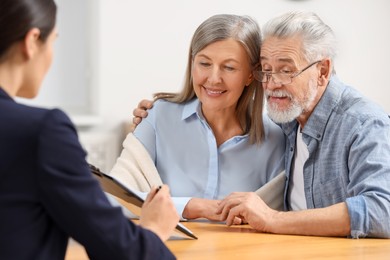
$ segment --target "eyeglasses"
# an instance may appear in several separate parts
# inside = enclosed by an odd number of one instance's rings
[[[305,71],[314,65],[322,61],[320,60],[314,62],[309,64],[309,65],[302,69],[292,73],[278,72],[260,71],[259,70],[257,76],[256,74],[256,79],[260,81],[262,83],[268,83],[272,77],[274,84],[286,85],[290,84],[294,78],[298,76]]]

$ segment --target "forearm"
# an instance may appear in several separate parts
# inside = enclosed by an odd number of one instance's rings
[[[204,218],[211,220],[218,221],[220,220],[220,216],[216,214],[216,209],[218,206],[218,202],[219,201],[215,200],[196,198],[191,198],[186,205],[183,211],[183,217],[187,219],[191,219]]]
[[[272,233],[285,234],[302,235],[325,236],[346,236],[350,235],[350,220],[347,207],[345,203],[340,203],[324,208],[312,209],[300,211],[276,212],[269,224],[265,226],[266,231]]]
[[[195,219],[200,217],[201,215],[201,210],[196,202],[194,202],[194,199],[192,199],[188,201],[188,202],[185,206],[182,214],[183,218],[190,219]]]

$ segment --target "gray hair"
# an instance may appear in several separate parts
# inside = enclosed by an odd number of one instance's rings
[[[333,61],[336,55],[336,41],[334,33],[331,28],[327,25],[313,12],[306,12],[292,11],[294,12],[289,12],[268,21],[263,28],[263,38],[264,40],[270,37],[287,38],[298,36],[302,37],[302,51],[305,59],[309,62],[313,62],[325,58],[329,58]]]
[[[256,21],[248,16],[243,16],[224,14],[220,14],[211,17],[203,22],[196,30],[192,39],[191,46],[191,59],[193,59],[196,54],[210,44],[222,40],[233,39],[241,43],[248,55],[253,67],[259,60],[260,46],[261,40],[260,29]]]
[[[192,62],[197,53],[209,45],[215,42],[230,39],[235,40],[241,44],[247,53],[250,63],[250,67],[254,70],[259,61],[261,41],[261,35],[259,26],[255,20],[248,16],[242,16],[227,14],[221,14],[212,16],[206,20],[196,29],[191,42],[188,58],[187,67],[183,88],[180,93],[167,93],[161,92],[154,95],[155,99],[161,98],[171,102],[180,103],[184,103],[196,98],[193,86],[192,77]],[[236,113],[244,132],[249,134],[250,143],[260,143],[264,136],[262,113],[263,105],[263,89],[257,80],[254,80],[249,86],[245,87],[243,92],[238,101]]]

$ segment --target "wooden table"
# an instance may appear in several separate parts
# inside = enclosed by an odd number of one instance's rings
[[[216,224],[201,222],[189,222],[183,224],[187,227],[198,237],[198,240],[169,240],[166,243],[179,260],[184,259],[236,259],[240,260],[249,259],[355,259],[390,259],[390,239],[356,239],[302,236],[277,235],[271,234],[257,233],[247,225],[241,226],[227,227],[223,224]],[[68,260],[81,260],[88,259],[83,248],[79,245],[73,242],[69,247],[66,258]]]

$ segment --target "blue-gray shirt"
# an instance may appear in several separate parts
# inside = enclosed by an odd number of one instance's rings
[[[352,237],[390,237],[390,120],[387,114],[379,107],[365,98],[355,90],[345,85],[333,75],[324,94],[312,113],[302,131],[304,141],[308,147],[309,157],[304,166],[304,185],[307,208],[320,208],[346,201],[350,218]],[[287,137],[286,144],[286,172],[289,179],[292,166],[298,123],[295,121],[281,126]],[[288,199],[285,195],[285,205],[288,206]],[[286,193],[289,185],[287,180]]]
[[[137,126],[134,134],[143,144],[150,154],[164,183],[169,185],[174,202],[180,214],[191,197],[214,199],[220,199],[234,191],[255,191],[284,169],[284,147],[285,143],[283,131],[264,114],[265,140],[260,144],[249,144],[249,135],[236,136],[226,141],[218,147],[213,133],[201,112],[201,108],[198,98],[185,104],[178,104],[160,100],[156,101],[153,107],[148,113],[148,117],[142,120],[141,124]]]

